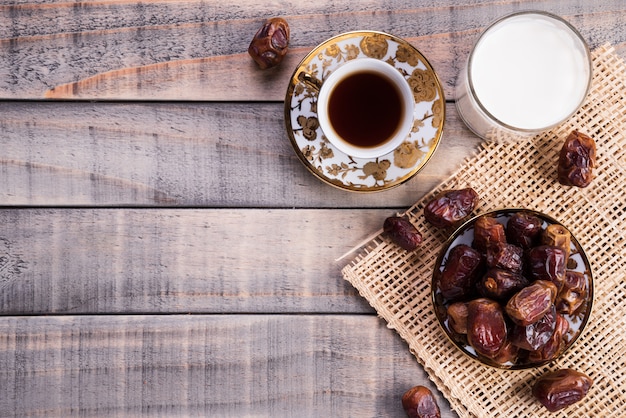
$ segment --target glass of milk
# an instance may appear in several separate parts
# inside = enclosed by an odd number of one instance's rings
[[[592,77],[592,64],[588,46],[578,31],[562,18],[543,11],[522,11],[505,16],[492,23],[480,36],[473,47],[464,70],[459,75],[456,90],[456,105],[461,118],[472,131],[484,139],[497,140],[516,140],[535,135],[558,125],[566,120],[579,109],[588,93]]]

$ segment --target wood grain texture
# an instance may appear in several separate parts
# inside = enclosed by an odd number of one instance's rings
[[[105,206],[133,205],[166,207],[181,206],[238,207],[324,207],[335,208],[358,207],[407,207],[446,178],[468,157],[478,150],[479,139],[471,134],[457,117],[454,105],[448,105],[443,139],[433,158],[417,176],[397,188],[383,193],[357,194],[334,188],[315,178],[299,160],[288,139],[283,122],[283,105],[273,103],[144,103],[0,102],[0,131],[0,196],[2,205]]]
[[[480,142],[459,120],[453,102],[455,81],[476,35],[495,18],[520,9],[541,9],[561,15],[580,29],[592,48],[610,42],[626,58],[626,6],[623,0],[570,1],[546,0],[425,0],[292,1],[116,0],[0,0],[0,392],[0,417],[133,416],[351,416],[403,416],[399,397],[414,384],[429,385],[437,396],[445,418],[456,417],[396,332],[390,330],[361,296],[342,277],[336,259],[377,231],[385,217],[405,209],[445,179],[478,150]],[[425,169],[404,185],[384,193],[356,194],[333,188],[313,177],[297,158],[284,129],[282,104],[288,80],[300,60],[315,46],[337,33],[359,29],[381,30],[405,38],[427,56],[440,76],[448,101],[443,142]],[[268,16],[284,16],[292,26],[290,52],[280,67],[261,72],[245,52],[254,33]]]
[[[128,0],[72,3],[59,0],[0,5],[0,78],[0,97],[16,99],[51,98],[129,100],[283,100],[288,79],[299,61],[315,46],[332,36],[345,31],[367,29],[385,31],[404,38],[421,50],[437,70],[444,85],[446,97],[454,98],[453,85],[476,35],[495,18],[522,9],[546,10],[563,16],[579,29],[592,48],[608,42],[616,46],[619,53],[626,57],[626,35],[621,23],[626,20],[626,9],[622,0],[596,0],[592,2],[548,1],[479,1],[468,4],[454,0],[433,0],[417,4],[408,0],[381,2],[372,0],[344,3],[327,0],[315,2],[263,2],[248,0],[235,3],[194,1],[142,1]],[[291,26],[291,52],[280,67],[267,71],[259,71],[247,54],[247,48],[254,34],[265,18],[279,15],[286,18]]]
[[[61,417],[76,416],[195,416],[340,417],[403,416],[400,398],[413,385],[422,384],[436,390],[398,335],[385,327],[384,322],[375,316],[291,316],[277,315],[175,316],[80,316],[0,318],[0,378],[3,394],[0,398],[0,415],[7,418],[29,416]],[[444,418],[453,417],[446,400],[436,394]]]
[[[45,314],[176,313],[374,313],[371,308],[342,277],[340,271],[344,263],[335,261],[363,240],[380,229],[385,218],[396,213],[391,209],[369,210],[333,210],[171,209],[0,209],[0,315]]]

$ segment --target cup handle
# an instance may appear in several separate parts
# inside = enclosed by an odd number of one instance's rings
[[[304,83],[318,92],[319,92],[322,86],[322,81],[310,74],[305,72],[300,72],[297,77],[299,81]]]

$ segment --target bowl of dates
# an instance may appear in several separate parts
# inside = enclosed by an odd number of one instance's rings
[[[505,369],[523,369],[547,364],[563,355],[582,333],[590,314],[593,300],[593,279],[590,264],[580,244],[567,228],[548,215],[528,209],[501,209],[474,217],[458,228],[444,244],[435,264],[432,281],[432,299],[436,315],[445,334],[465,354],[487,365]]]

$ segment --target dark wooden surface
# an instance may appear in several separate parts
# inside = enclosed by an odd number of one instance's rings
[[[411,205],[452,173],[479,149],[480,141],[460,122],[454,107],[454,83],[476,35],[493,19],[520,9],[540,9],[559,14],[575,25],[593,48],[609,42],[626,58],[625,1],[372,1],[265,2],[261,1],[28,1],[0,2],[0,389],[0,417],[15,416],[403,416],[399,397],[414,384],[427,385],[435,392],[445,418],[456,417],[404,343],[341,276],[342,255],[380,228],[384,218]],[[315,179],[299,161],[288,141],[283,122],[283,99],[291,72],[308,51],[329,37],[356,28],[384,31],[405,38],[427,56],[440,76],[448,101],[443,141],[423,172],[396,189],[375,194],[356,194],[335,189]],[[248,44],[264,18],[282,15],[291,25],[291,51],[280,67],[261,72],[247,55]]]

